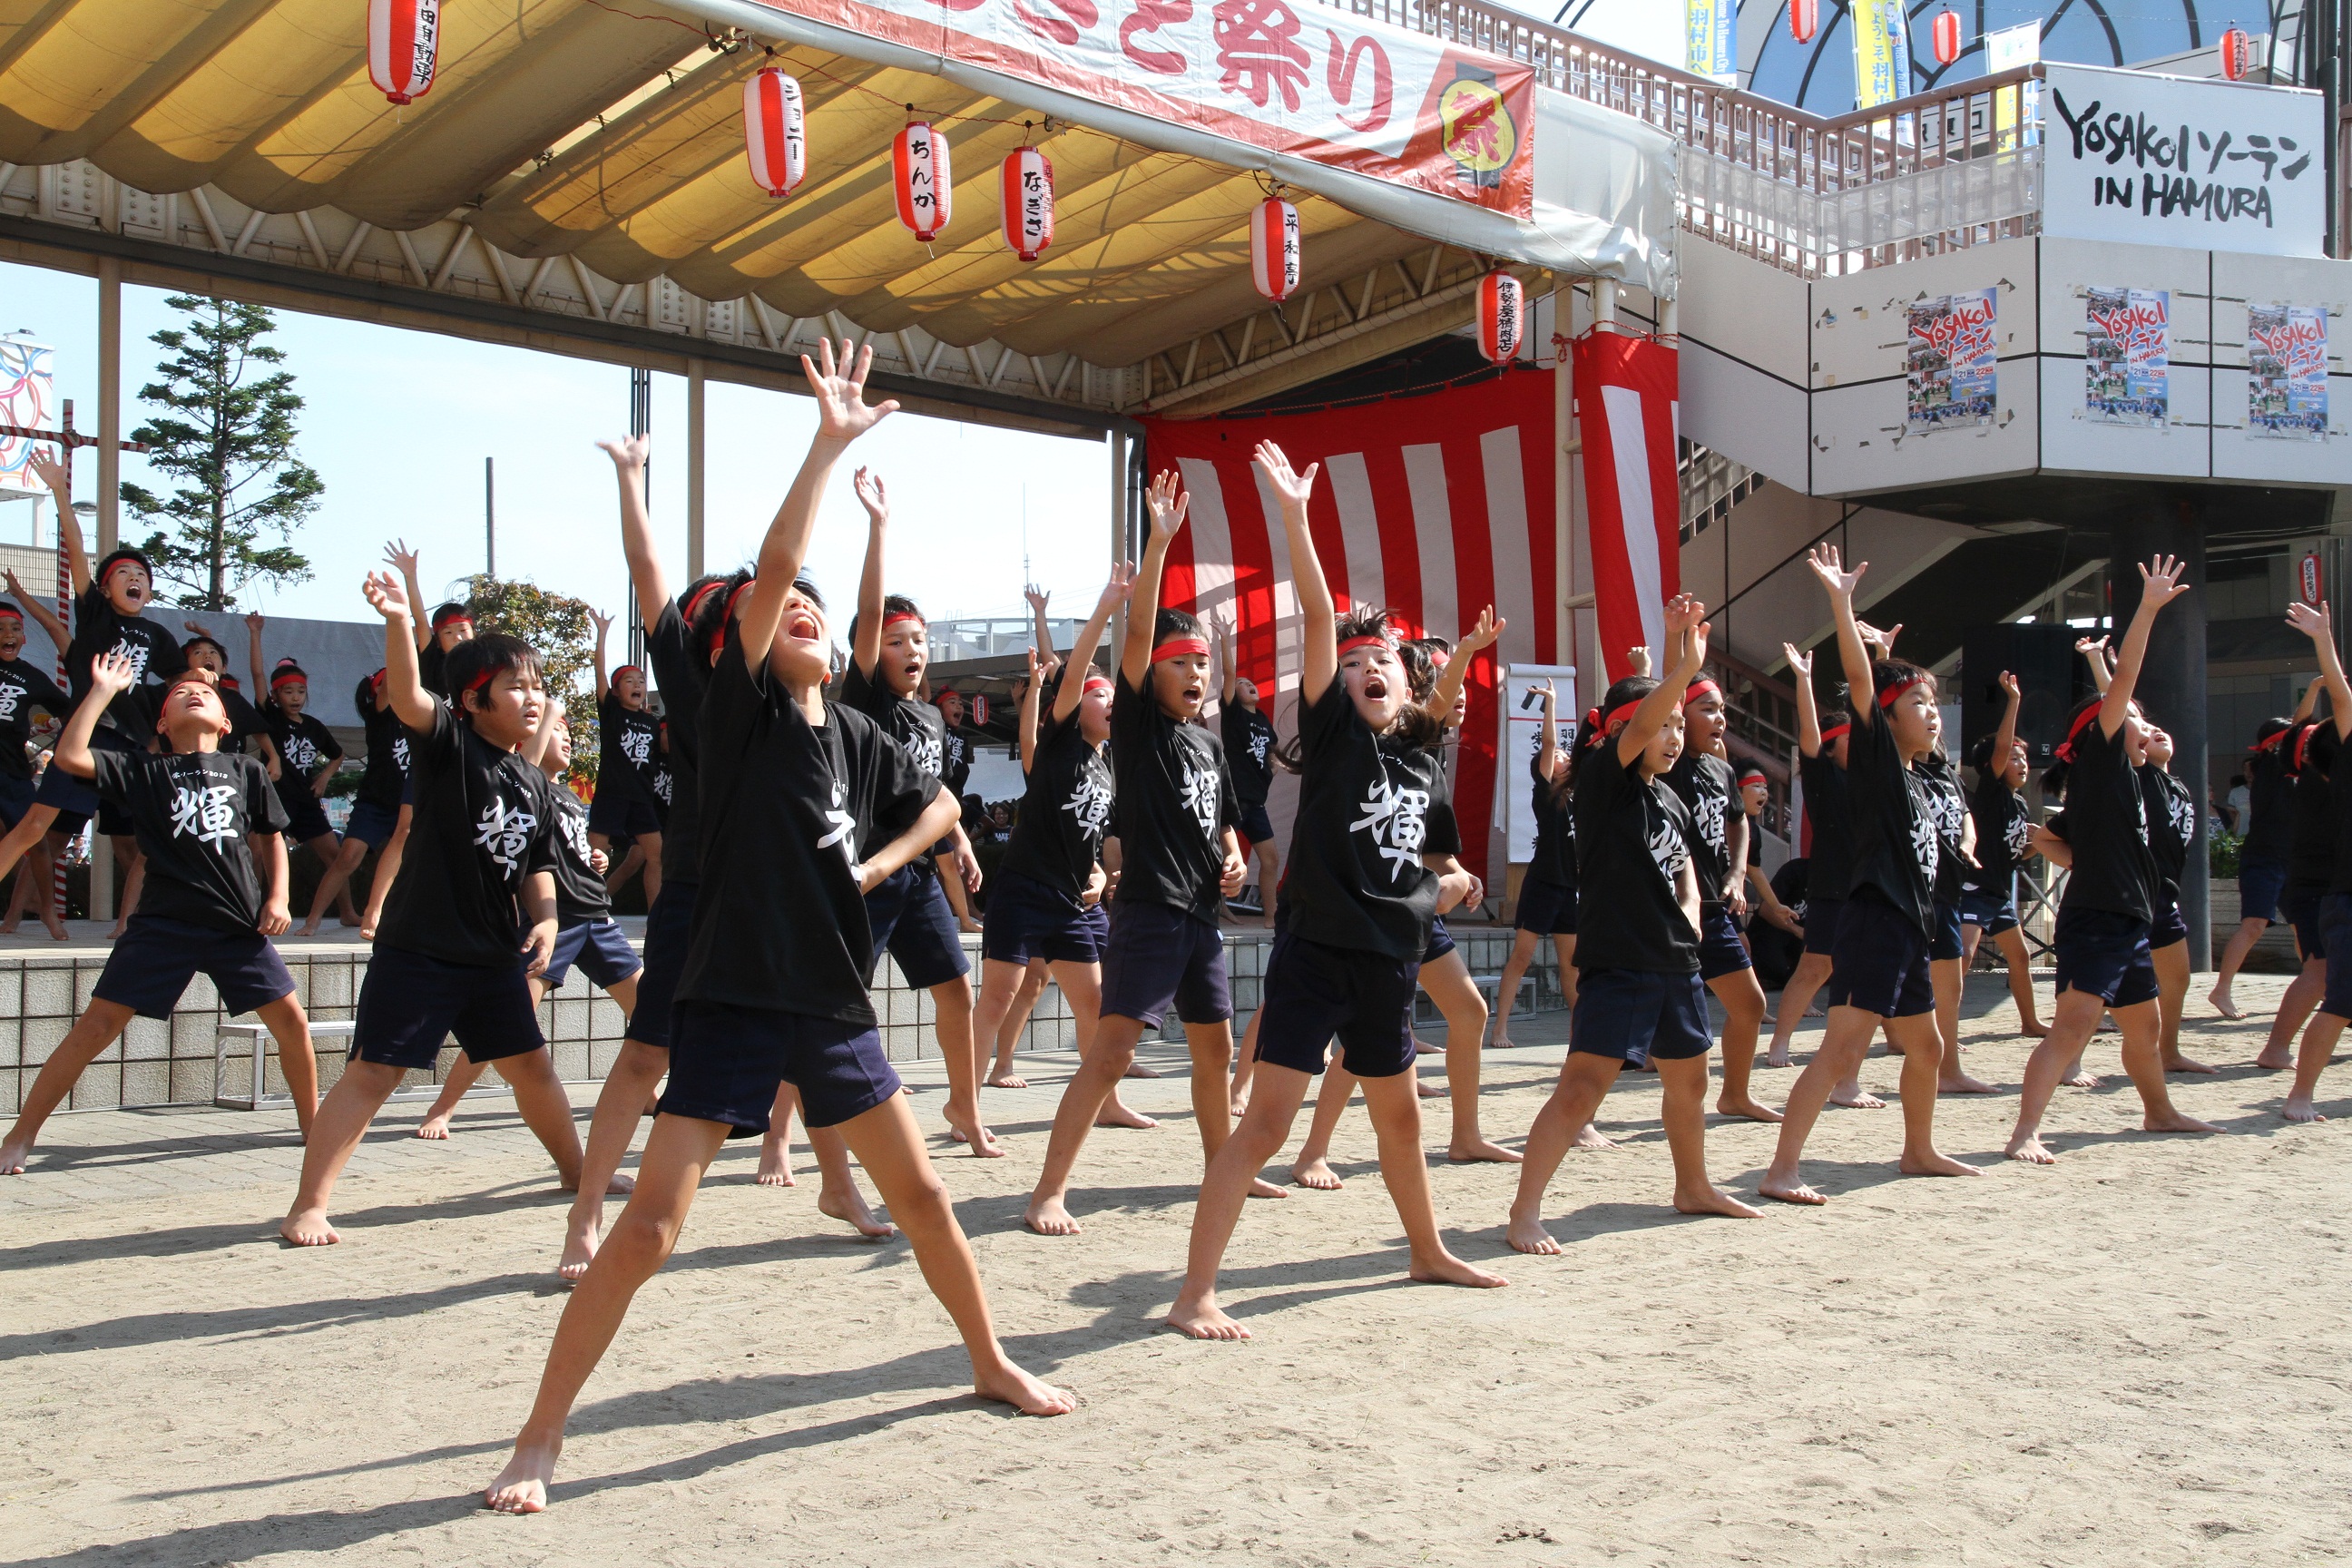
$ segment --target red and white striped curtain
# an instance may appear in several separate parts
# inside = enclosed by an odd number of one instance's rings
[[[1675,351],[1649,339],[1596,331],[1574,344],[1573,374],[1580,434],[1596,624],[1602,662],[1611,683],[1632,672],[1627,652],[1636,645],[1651,648],[1655,668],[1664,668],[1663,605],[1679,592],[1678,358]]]
[[[1339,606],[1385,605],[1412,634],[1458,639],[1488,604],[1510,623],[1496,653],[1503,661],[1556,663],[1559,568],[1555,551],[1552,374],[1529,367],[1469,386],[1338,409],[1237,419],[1145,420],[1150,468],[1176,468],[1190,496],[1189,521],[1171,550],[1161,602],[1238,628],[1236,660],[1286,738],[1293,734],[1300,658],[1298,605],[1278,507],[1257,481],[1249,456],[1259,440],[1277,441],[1297,467],[1322,464],[1308,519],[1312,539]],[[1467,867],[1487,875],[1499,721],[1492,657],[1473,674],[1454,792]],[[1270,810],[1286,847],[1297,781],[1279,776]]]

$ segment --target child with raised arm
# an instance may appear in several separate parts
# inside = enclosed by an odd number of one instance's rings
[[[1532,813],[1536,828],[1535,848],[1521,883],[1514,913],[1515,939],[1498,985],[1494,1040],[1496,1048],[1509,1048],[1508,1025],[1524,976],[1534,963],[1538,945],[1548,936],[1553,947],[1565,1001],[1572,1012],[1575,996],[1574,959],[1578,907],[1577,849],[1569,784],[1570,749],[1560,746],[1557,696],[1549,679],[1540,687],[1544,702],[1542,733],[1531,764],[1533,774]]]
[[[267,689],[261,714],[280,764],[275,783],[289,820],[286,838],[310,850],[320,862],[322,872],[304,929],[313,931],[339,895],[345,924],[360,923],[348,895],[348,873],[339,879],[334,872],[341,858],[341,846],[325,815],[321,800],[345,753],[331,730],[308,710],[309,675],[292,658],[281,658],[265,679],[262,673],[262,616],[249,616],[249,656],[257,686]]]
[[[1971,757],[1979,780],[1969,797],[1977,864],[1967,871],[1961,889],[1962,973],[1971,968],[1982,937],[1991,936],[2004,960],[2022,1035],[2038,1039],[2048,1032],[2038,1018],[2030,962],[2014,901],[2016,877],[2022,861],[2032,854],[2032,816],[2021,793],[2030,774],[2030,755],[2016,731],[2022,689],[2014,673],[2003,670],[1999,680],[2005,696],[2002,722],[1994,734],[1984,739]]]
[[[26,643],[25,616],[16,605],[0,604],[0,821],[11,833],[24,826],[26,847],[8,919],[0,932],[14,933],[18,908],[37,907],[43,923],[55,940],[65,941],[68,935],[52,897],[54,855],[65,848],[66,837],[55,831],[56,807],[36,805],[37,787],[27,750],[32,731],[32,714],[37,709],[62,722],[75,710],[72,700],[43,669],[22,658]],[[16,584],[12,572],[8,583],[49,626],[56,621]]]
[[[1268,958],[1256,1079],[1241,1126],[1212,1157],[1194,1215],[1184,1282],[1167,1320],[1192,1338],[1236,1341],[1251,1335],[1218,1306],[1215,1286],[1223,1254],[1260,1168],[1278,1152],[1335,1036],[1346,1068],[1362,1082],[1380,1147],[1382,1174],[1409,1239],[1412,1279],[1488,1288],[1507,1282],[1454,1257],[1444,1246],[1431,1200],[1413,1077],[1412,1009],[1419,963],[1441,903],[1459,901],[1470,880],[1454,859],[1450,805],[1436,747],[1442,722],[1414,701],[1383,610],[1360,608],[1340,623],[1308,530],[1307,505],[1318,465],[1297,474],[1280,447],[1263,442],[1254,455],[1260,479],[1279,501],[1305,626],[1297,731],[1301,772],[1300,802],[1282,895],[1284,921]]]
[[[1806,885],[1803,956],[1782,990],[1766,1065],[1776,1068],[1790,1066],[1790,1048],[1794,1034],[1821,989],[1830,982],[1839,925],[1852,879],[1847,763],[1853,717],[1843,710],[1822,715],[1812,683],[1813,655],[1782,645],[1796,690],[1799,717],[1800,777],[1811,834]]]
[[[2137,768],[2147,815],[2149,846],[2158,874],[2149,941],[2151,960],[2158,981],[2159,1054],[2164,1071],[2208,1074],[2216,1070],[2209,1065],[2185,1057],[2179,1034],[2191,977],[2188,926],[2179,907],[2180,884],[2189,855],[2204,851],[2198,836],[2198,802],[2189,784],[2168,771],[2176,751],[2172,736],[2161,727],[2150,726],[2147,760]]]
[[[824,486],[845,448],[897,406],[863,400],[871,347],[838,368],[828,341],[820,368],[802,361],[817,397],[820,426],[793,484],[761,545],[756,574],[730,593],[740,616],[719,605],[722,658],[709,669],[700,714],[698,752],[706,854],[675,1014],[669,1078],[630,1200],[565,1304],[534,1404],[509,1461],[485,1495],[490,1508],[520,1513],[542,1510],[571,1407],[616,1332],[637,1289],[662,1266],[687,1219],[702,1175],[728,1137],[764,1131],[779,1084],[796,1084],[810,1124],[838,1127],[913,1244],[924,1275],[957,1325],[973,1363],[975,1392],[1038,1415],[1067,1413],[1075,1402],[1019,1369],[998,1344],[974,1260],[881,1045],[865,977],[873,963],[864,894],[940,840],[958,813],[957,802],[877,721],[824,696],[831,644],[824,605],[801,577]]]
[[[1673,1205],[1683,1213],[1756,1218],[1759,1212],[1717,1189],[1706,1171],[1704,1140],[1711,1035],[1700,968],[1703,912],[1688,810],[1665,780],[1685,742],[1683,696],[1704,663],[1707,631],[1702,605],[1684,595],[1664,606],[1672,662],[1664,679],[1632,675],[1612,684],[1594,720],[1579,737],[1570,778],[1583,911],[1575,961],[1580,970],[1570,1047],[1557,1086],[1532,1125],[1506,1238],[1519,1252],[1549,1255],[1560,1249],[1540,1223],[1544,1193],[1566,1153],[1625,1067],[1654,1066],[1663,1082],[1663,1113],[1675,1170]]]
[[[538,723],[544,697],[537,655],[526,643],[499,635],[464,640],[450,652],[443,671],[455,697],[437,698],[422,685],[407,597],[393,575],[378,572],[365,583],[366,597],[385,621],[385,696],[411,735],[415,830],[401,878],[393,889],[357,1004],[352,1051],[345,1071],[323,1101],[306,1154],[298,1194],[279,1230],[288,1242],[307,1247],[338,1242],[326,1211],[337,1179],[377,1113],[408,1070],[430,1070],[451,1035],[471,1061],[493,1061],[514,1092],[518,1110],[552,1158],[567,1189],[580,1180],[581,1150],[569,1103],[540,1026],[528,981],[544,972],[558,931],[552,868],[555,847],[541,775],[516,753]]]
[[[599,763],[594,803],[588,810],[589,844],[610,858],[616,839],[630,838],[643,848],[644,889],[649,909],[662,885],[662,820],[667,808],[656,792],[655,776],[659,765],[659,721],[648,707],[646,671],[626,664],[606,675],[605,646],[613,617],[593,609],[588,612],[595,628],[594,673],[598,723]]]
[[[1211,657],[1202,623],[1188,613],[1159,606],[1163,562],[1189,506],[1171,470],[1161,472],[1148,493],[1151,532],[1132,587],[1113,701],[1110,743],[1116,789],[1115,822],[1120,854],[1110,933],[1103,962],[1103,1005],[1093,1054],[1079,1066],[1058,1104],[1045,1159],[1023,1221],[1038,1235],[1076,1235],[1080,1228],[1066,1205],[1071,1173],[1088,1132],[1147,1029],[1157,1029],[1171,1005],[1184,1025],[1192,1062],[1192,1099],[1206,1160],[1213,1160],[1230,1134],[1231,1000],[1219,917],[1223,900],[1238,888],[1246,869],[1233,824],[1238,813],[1219,741],[1199,723],[1210,689]],[[1282,1191],[1260,1182],[1265,1195]]]
[[[1258,683],[1238,673],[1233,628],[1228,628],[1218,638],[1222,673],[1219,728],[1240,817],[1235,826],[1248,856],[1255,858],[1264,926],[1274,926],[1280,874],[1280,855],[1266,808],[1274,776],[1276,733],[1273,721],[1262,707]]]
[[[2309,1122],[2326,1120],[2315,1107],[2316,1086],[2352,1014],[2352,834],[2344,819],[2352,810],[2352,787],[2335,784],[2328,791],[2336,847],[2333,874],[2318,908],[2325,981],[2322,999],[2303,1037],[2295,1060],[2294,1079],[2281,1112],[2287,1121]],[[2288,605],[2289,624],[2312,639],[2330,700],[2331,715],[2327,738],[2335,742],[2339,756],[2344,741],[2352,737],[2352,692],[2336,650],[2329,607],[2324,603],[2315,608],[2297,601]]]
[[[1760,1188],[1762,1195],[1792,1204],[1819,1205],[1827,1200],[1799,1178],[1799,1163],[1807,1138],[1837,1084],[1853,1078],[1881,1027],[1905,1057],[1900,1079],[1905,1142],[1898,1167],[1905,1174],[1980,1175],[1977,1168],[1946,1157],[1933,1144],[1933,1121],[1944,1046],[1935,1022],[1930,954],[1939,841],[1918,763],[1935,748],[1941,731],[1934,677],[1916,666],[1873,656],[1853,613],[1853,592],[1867,563],[1845,573],[1834,546],[1817,546],[1809,563],[1830,596],[1853,705],[1844,776],[1852,809],[1852,884],[1839,923],[1828,994],[1830,1015],[1821,1047],[1791,1089],[1775,1155]]]
[[[118,1038],[134,1016],[166,1020],[194,974],[203,973],[215,984],[225,1013],[256,1012],[275,1037],[299,1125],[309,1132],[316,1102],[316,1071],[307,1022],[290,975],[268,939],[288,927],[284,815],[259,760],[216,750],[230,724],[209,675],[187,672],[163,689],[157,725],[172,749],[167,753],[92,749],[90,741],[104,705],[134,685],[137,669],[128,658],[108,650],[93,658],[89,695],[61,736],[52,765],[81,779],[130,816],[152,865],[145,898],[109,957],[87,1011],[43,1066],[0,1150],[0,1173],[19,1173],[46,1119],[70,1092],[82,1071]]]
[[[887,950],[910,988],[929,992],[935,1005],[935,1029],[950,1087],[943,1115],[954,1138],[978,1157],[998,1157],[1004,1152],[982,1121],[979,1096],[982,1045],[974,1034],[972,990],[960,922],[941,884],[941,873],[929,854],[908,864],[872,890],[866,901],[877,955]],[[889,509],[881,478],[861,468],[853,478],[856,490],[868,516],[868,539],[841,700],[880,723],[935,782],[944,763],[945,725],[941,713],[920,697],[929,653],[925,619],[911,599],[884,592],[884,559]],[[962,831],[960,809],[932,853],[950,858],[968,893],[980,889],[980,868]]]

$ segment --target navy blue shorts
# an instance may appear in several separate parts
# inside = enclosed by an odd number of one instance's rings
[[[1253,805],[1241,805],[1235,828],[1250,846],[1274,839],[1276,836],[1265,802]]]
[[[896,961],[908,987],[923,991],[969,974],[970,967],[954,912],[937,876],[912,864],[889,876],[865,897],[877,964],[884,950]]]
[[[271,942],[257,931],[232,932],[173,920],[134,913],[110,953],[92,993],[95,998],[131,1008],[142,1017],[167,1019],[195,973],[202,973],[212,980],[226,1015],[247,1013],[293,994],[296,984]]]
[[[765,1009],[680,999],[675,1009],[674,1045],[659,1112],[726,1124],[732,1138],[763,1134],[769,1130],[771,1110],[780,1083],[791,1082],[800,1095],[803,1121],[811,1128],[835,1126],[885,1102],[902,1087],[873,1026]]]
[[[1962,910],[1959,902],[1937,900],[1933,906],[1934,924],[1930,932],[1929,955],[1931,962],[1958,961],[1962,957]]]
[[[1456,950],[1456,944],[1442,918],[1435,918],[1433,922],[1431,937],[1419,962],[1424,966],[1436,962]]]
[[[1808,898],[1803,923],[1805,932],[1804,952],[1809,954],[1833,958],[1845,900]]]
[[[289,820],[289,826],[282,831],[289,847],[307,844],[321,837],[333,837],[333,830],[320,801],[310,787],[299,784],[294,787],[278,790],[279,800]]]
[[[1580,969],[1571,1023],[1571,1052],[1612,1058],[1638,1069],[1655,1060],[1677,1060],[1704,1056],[1712,1045],[1704,983],[1698,973],[1664,973],[1613,969]]]
[[[643,951],[643,964],[625,1037],[645,1045],[666,1049],[670,1046],[673,1003],[688,951],[688,942],[698,893],[698,884],[677,879],[665,880],[646,916]]]
[[[2289,871],[2287,865],[2280,861],[2242,859],[2237,879],[2241,900],[2241,918],[2273,921],[2277,918],[2280,899],[2287,881]]]
[[[398,808],[366,801],[355,801],[349,816],[344,835],[345,840],[357,839],[372,848],[380,848],[391,839],[397,828]]]
[[[1839,938],[1832,956],[1832,974],[1823,994],[1828,1006],[1850,1005],[1882,1017],[1906,1017],[1933,1012],[1934,998],[1929,963],[1930,939],[1880,894],[1868,890],[1843,902],[1835,921]]]
[[[0,774],[0,825],[11,829],[20,821],[35,802],[37,788],[29,775],[22,779]]]
[[[2149,945],[2151,952],[2162,950],[2187,941],[2189,933],[2186,921],[2179,909],[2177,899],[2164,900],[2156,910],[2150,926]],[[2323,900],[2321,921],[2325,924],[2325,911]]]
[[[2319,921],[2320,906],[2325,891],[2320,889],[2290,887],[2282,898],[2279,913],[2293,926],[2297,945],[2304,961],[2326,958],[2326,946]]]
[[[1578,890],[1531,878],[1522,879],[1515,918],[1515,929],[1542,935],[1573,935],[1577,933]]]
[[[1995,935],[2018,927],[2020,923],[2015,908],[2012,879],[2000,888],[1983,889],[1963,889],[1959,904],[1960,916],[1963,925],[1976,925],[1985,935]]]
[[[1056,888],[1016,872],[1000,874],[989,886],[982,946],[983,959],[1024,965],[1040,957],[1051,963],[1099,963],[1109,935],[1108,913],[1099,904],[1085,905]]]
[[[593,984],[609,991],[614,984],[638,974],[645,965],[620,926],[610,916],[560,928],[544,976],[545,988],[551,992],[562,986],[574,962]]]
[[[1408,1070],[1416,1056],[1412,1016],[1420,965],[1373,952],[1339,948],[1298,938],[1286,931],[1276,933],[1265,967],[1258,1049],[1259,1060],[1316,1076],[1324,1070],[1327,1049],[1336,1036],[1340,1047],[1340,1065],[1359,1078],[1389,1078]]]
[[[1132,1018],[1157,1029],[1171,1006],[1180,1021],[1190,1026],[1230,1022],[1233,1013],[1222,935],[1216,925],[1185,911],[1155,903],[1124,902],[1116,906],[1103,961],[1101,1016]]]
[[[2062,908],[2055,925],[2054,946],[2056,957],[2055,991],[2062,997],[2070,987],[2096,995],[2110,1007],[2123,1007],[2156,1000],[2159,989],[2150,956],[2148,924],[2128,914],[2110,910]]]
[[[2352,895],[2330,893],[2322,900],[2321,924],[2329,932],[2334,951],[2345,956],[2327,960],[2326,989],[2320,1010],[2339,1018],[2352,1019]]]
[[[34,803],[53,807],[62,816],[68,813],[79,816],[86,821],[97,812],[100,802],[92,784],[69,773],[53,759],[43,773],[34,795]],[[92,745],[96,750],[98,739],[93,735]]]
[[[617,787],[608,791],[600,791],[589,810],[589,831],[611,837],[637,837],[659,833],[662,827],[653,806],[626,787]]]
[[[432,1069],[446,1039],[453,1035],[469,1060],[480,1063],[529,1053],[545,1045],[519,952],[513,965],[491,967],[458,964],[380,944],[374,950],[357,1003],[352,1058],[415,1071]]]
[[[1699,971],[1702,981],[1708,983],[1753,967],[1752,959],[1727,906],[1703,903],[1699,946]]]

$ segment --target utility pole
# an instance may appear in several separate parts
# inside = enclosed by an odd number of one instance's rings
[[[496,579],[495,525],[495,491],[494,458],[485,456],[485,469],[486,577]]]
[[[629,432],[633,438],[650,434],[652,409],[652,372],[643,368],[631,368]],[[646,626],[634,589],[625,595],[626,603],[625,642],[627,662],[644,668]],[[697,480],[700,471],[699,435],[700,425],[701,380],[698,361],[691,379],[689,417],[696,449],[689,454],[689,480]],[[692,536],[689,541],[689,579],[700,570],[698,494],[690,498]],[[650,515],[652,490],[649,460],[645,469],[646,503]]]

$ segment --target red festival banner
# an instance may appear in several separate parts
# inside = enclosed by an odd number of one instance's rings
[[[1265,149],[1463,201],[1524,220],[1532,216],[1533,68],[1330,7],[1277,0],[761,0],[775,9]]]
[[[1664,605],[1678,593],[1681,510],[1678,466],[1678,358],[1675,351],[1646,338],[1593,331],[1573,345],[1574,386],[1583,446],[1583,469],[1596,625],[1607,685],[1632,673],[1630,649],[1646,646],[1660,670],[1670,661],[1664,642]]]
[[[1470,678],[1454,793],[1465,866],[1486,876],[1498,731],[1496,662],[1556,662],[1558,584],[1552,449],[1554,395],[1551,373],[1522,368],[1470,386],[1325,411],[1229,419],[1144,421],[1150,469],[1176,468],[1189,496],[1189,521],[1170,552],[1161,603],[1192,610],[1234,636],[1237,670],[1260,685],[1264,705],[1285,737],[1296,733],[1295,701],[1300,666],[1298,604],[1278,507],[1259,484],[1249,457],[1259,440],[1276,441],[1298,468],[1322,464],[1309,511],[1309,531],[1338,605],[1385,605],[1408,635],[1459,639],[1490,604],[1508,624],[1496,653],[1480,658]],[[1274,808],[1277,831],[1286,843],[1287,804],[1296,796],[1278,781]]]

